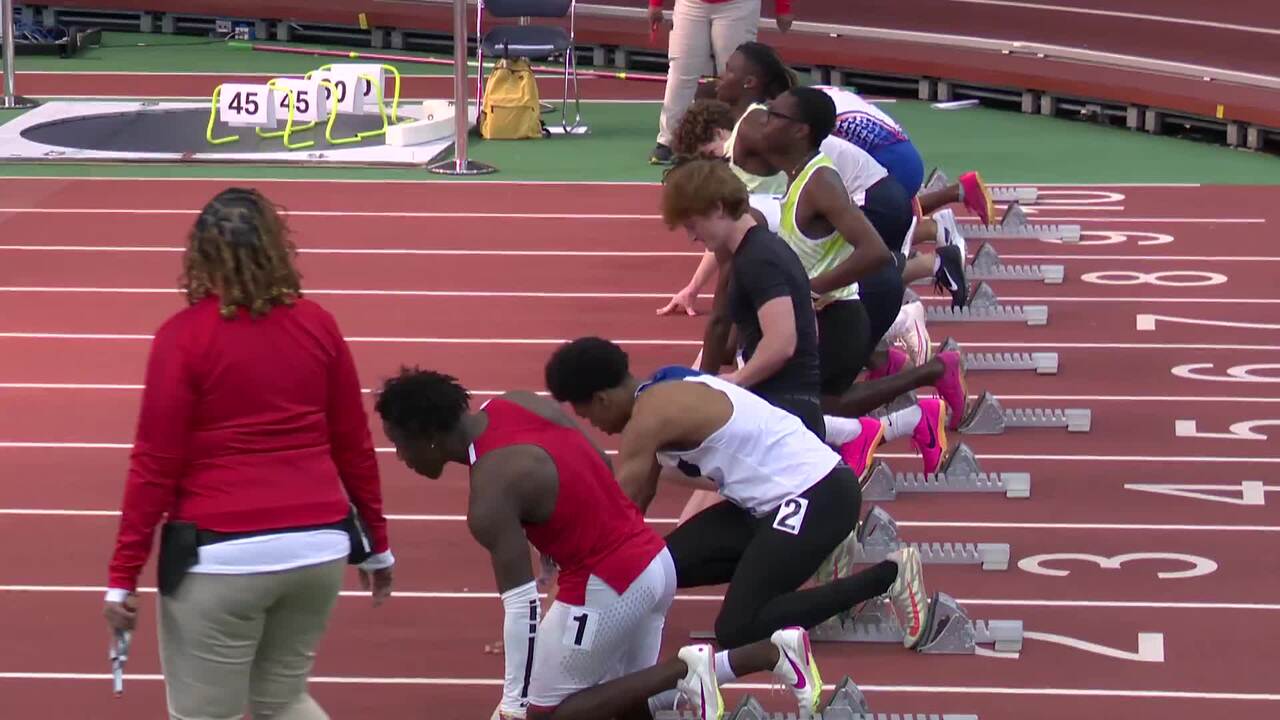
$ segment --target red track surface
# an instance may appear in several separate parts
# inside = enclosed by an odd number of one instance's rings
[[[1195,420],[1199,433],[1221,433],[1242,420],[1280,420],[1280,330],[1271,228],[1280,220],[1273,188],[1119,188],[1043,189],[1036,222],[1080,222],[1087,245],[995,241],[1005,261],[1064,264],[1066,283],[994,282],[1003,300],[1049,305],[1049,326],[931,324],[935,340],[953,334],[971,351],[1055,351],[1062,360],[1058,376],[974,371],[969,391],[991,391],[1009,407],[1083,407],[1093,409],[1092,433],[1014,429],[1002,436],[964,436],[988,470],[1031,472],[1032,498],[914,495],[886,504],[909,541],[1010,543],[1014,562],[1007,572],[930,565],[927,583],[960,599],[975,619],[1022,619],[1029,634],[1020,658],[921,656],[890,646],[818,645],[827,679],[853,675],[878,712],[975,712],[985,719],[1198,718],[1211,713],[1269,717],[1280,707],[1271,669],[1280,598],[1274,513],[1277,428],[1259,427],[1272,441],[1174,436],[1175,420]],[[52,717],[129,718],[154,715],[164,704],[149,604],[134,649],[125,698],[110,701],[99,605],[150,332],[182,302],[173,291],[181,240],[194,211],[225,181],[0,180],[0,467],[0,613],[15,619],[0,666],[0,691],[8,706]],[[625,341],[638,371],[694,357],[702,319],[656,317],[653,311],[693,270],[695,248],[660,225],[653,186],[482,185],[507,197],[498,207],[474,184],[256,182],[293,212],[306,288],[336,314],[352,345],[367,388],[405,362],[449,370],[477,391],[541,387],[541,365],[558,340],[594,332]],[[360,597],[345,598],[320,651],[313,691],[334,717],[481,717],[494,705],[501,660],[481,650],[499,634],[489,563],[459,520],[465,508],[465,476],[454,470],[435,483],[413,476],[385,452],[380,455],[403,596],[376,612]],[[1184,560],[1137,559],[1110,570],[1088,560],[1042,559],[1043,567],[1071,573],[1060,578],[1017,563],[1058,552],[1111,556],[1155,552],[1206,558],[1218,566],[1205,576],[1159,580],[1157,572],[1186,570]],[[1100,284],[1083,278],[1102,271],[1218,273],[1226,281],[1199,288]],[[713,621],[715,589],[680,595],[669,621],[668,651]],[[1242,481],[1264,482],[1264,504],[1246,505],[1144,492],[1130,484],[1216,485],[1218,498],[1240,498]],[[1263,383],[1178,377],[1173,368],[1197,364],[1194,374],[1223,377],[1232,366],[1253,364]],[[680,509],[684,493],[664,488],[650,516],[665,529]],[[1153,331],[1136,330],[1139,313],[1264,327],[1157,323]],[[883,453],[896,470],[919,470],[908,445],[898,442]],[[1162,655],[1136,659],[1140,633],[1158,633]],[[23,538],[58,535],[57,553],[32,554]],[[653,253],[645,256],[537,255],[548,252]],[[784,709],[784,698],[756,689],[769,706]],[[514,292],[610,296],[511,296]],[[520,235],[502,234],[519,221]]]

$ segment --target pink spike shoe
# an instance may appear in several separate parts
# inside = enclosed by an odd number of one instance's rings
[[[964,191],[964,205],[978,216],[984,225],[991,225],[991,218],[995,216],[994,204],[989,191],[978,172],[972,171],[961,175],[958,180]]]
[[[947,427],[952,430],[957,430],[965,414],[967,397],[967,392],[964,369],[960,352],[949,350],[937,354],[934,358],[944,365],[944,371],[941,377],[933,386],[948,406],[950,413],[950,422]]]
[[[923,473],[928,474],[936,473],[943,459],[947,454],[947,442],[944,419],[943,401],[935,397],[927,397],[919,400],[917,404],[921,411],[921,418],[913,432],[911,440],[913,445],[921,455],[923,463]]]
[[[907,365],[910,360],[910,356],[904,351],[896,347],[890,346],[887,352],[887,361],[879,367],[869,371],[867,377],[868,381],[891,376],[897,374]]]
[[[858,418],[862,430],[856,438],[840,446],[839,455],[860,479],[870,466],[884,434],[884,425],[879,419],[871,417]]]

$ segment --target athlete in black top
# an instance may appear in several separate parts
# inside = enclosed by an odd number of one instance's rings
[[[749,390],[797,416],[819,437],[825,439],[820,394],[821,378],[816,317],[807,274],[797,256],[782,240],[751,214],[746,188],[722,160],[694,160],[675,166],[664,179],[663,216],[670,227],[683,226],[692,238],[703,243],[729,271],[721,273],[717,301],[720,305],[708,323],[704,338],[702,370],[716,374],[733,355],[732,346],[742,346],[744,366],[722,377]],[[731,344],[731,334],[736,329],[738,342]]]

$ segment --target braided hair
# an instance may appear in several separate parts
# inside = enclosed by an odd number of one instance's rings
[[[180,288],[185,291],[189,305],[212,295],[219,297],[221,315],[228,319],[236,317],[239,307],[247,308],[253,317],[264,315],[277,305],[289,305],[302,296],[299,272],[292,266],[297,249],[289,236],[290,232],[275,205],[256,190],[232,187],[218,194],[205,206],[189,233]]]
[[[761,81],[761,91],[764,100],[771,100],[799,85],[798,76],[788,68],[774,49],[768,45],[753,41],[749,41],[738,46],[737,51],[743,55],[758,72],[758,76]]]

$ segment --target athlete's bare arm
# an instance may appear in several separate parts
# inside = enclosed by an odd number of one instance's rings
[[[732,361],[734,355],[730,350],[729,342],[733,325],[728,308],[728,287],[732,273],[730,256],[721,257],[717,256],[716,260],[719,264],[719,272],[716,291],[713,302],[713,308],[704,330],[704,338],[700,371],[716,374],[725,365]]]
[[[761,338],[750,360],[741,368],[725,378],[742,387],[751,387],[771,377],[783,368],[794,354],[797,342],[797,333],[794,302],[790,296],[781,296],[768,301],[758,309],[757,316],[762,332]]]
[[[689,450],[695,448],[727,421],[732,413],[732,404],[721,391],[698,383],[667,381],[648,388],[637,398],[631,418],[622,434],[617,477],[624,492],[645,512],[656,494],[661,467],[656,457],[659,450]]]
[[[557,480],[554,464],[542,450],[532,446],[513,446],[497,450],[482,457],[472,468],[467,522],[472,536],[489,551],[499,594],[533,582],[534,576],[528,542],[521,523],[546,521],[554,507]]]
[[[808,237],[823,237],[833,230],[839,232],[854,249],[853,253],[833,269],[810,279],[811,290],[820,295],[845,287],[870,276],[892,260],[892,256],[885,242],[860,210],[852,202],[837,172],[829,167],[820,167],[804,189],[797,207],[797,224]]]

